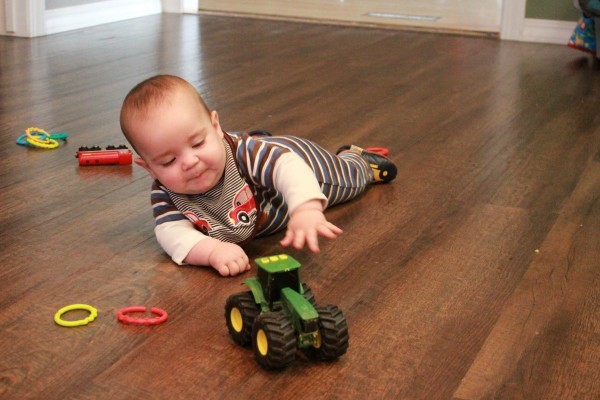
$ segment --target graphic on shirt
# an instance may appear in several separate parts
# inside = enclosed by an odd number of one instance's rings
[[[250,215],[256,212],[256,204],[251,190],[249,185],[245,185],[235,196],[233,200],[233,205],[234,209],[229,212],[229,217],[231,221],[234,225],[243,224],[248,224],[250,221]]]
[[[187,217],[204,235],[208,235],[208,234],[211,229],[211,227],[208,221],[198,218],[198,216],[194,213],[190,211],[185,211],[187,212],[183,212],[183,215]]]

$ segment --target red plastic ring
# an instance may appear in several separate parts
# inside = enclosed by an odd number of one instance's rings
[[[143,306],[133,306],[124,308],[118,311],[117,316],[120,322],[138,325],[156,325],[160,324],[164,322],[168,319],[168,315],[166,311],[159,308],[153,307],[150,309],[151,313],[158,315],[157,317],[149,318],[132,317],[127,315],[127,313],[140,312],[146,312],[147,308]]]

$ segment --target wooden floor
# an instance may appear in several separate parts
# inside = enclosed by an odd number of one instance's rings
[[[565,46],[516,43],[479,38],[194,15],[165,15],[148,17],[35,39],[0,38],[0,398],[7,399],[596,399],[600,397],[600,91],[600,71],[590,58]],[[250,274],[227,279],[205,268],[175,266],[156,244],[149,202],[150,180],[140,167],[78,167],[74,154],[79,146],[122,144],[118,118],[121,101],[132,85],[155,73],[180,74],[194,83],[219,112],[224,130],[262,129],[312,138],[332,150],[343,144],[387,146],[400,171],[394,184],[373,187],[357,201],[327,211],[329,219],[346,231],[340,239],[323,244],[321,254],[289,251],[304,264],[303,274],[320,303],[338,304],[349,324],[350,348],[336,363],[312,363],[300,357],[288,368],[278,373],[265,372],[255,363],[251,350],[236,346],[228,335],[223,314],[225,301]],[[68,142],[55,150],[41,151],[16,146],[14,139],[30,125],[69,133]],[[130,305],[157,306],[169,311],[169,321],[157,327],[130,327],[117,322],[116,311]],[[55,311],[72,303],[87,303],[100,310],[97,319],[88,326],[67,329],[52,322]],[[251,258],[283,252],[279,235],[254,241],[246,249]]]
[[[475,32],[484,33],[499,32],[502,6],[502,0],[338,0],[255,0],[251,1],[239,0],[199,0],[199,11],[208,12],[229,13],[274,18],[294,18],[341,23],[397,27],[408,27],[427,30]]]

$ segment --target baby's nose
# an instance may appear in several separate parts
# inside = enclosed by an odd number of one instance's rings
[[[182,163],[182,167],[185,171],[192,168],[198,163],[198,159],[195,155],[191,153],[188,153],[183,156]]]

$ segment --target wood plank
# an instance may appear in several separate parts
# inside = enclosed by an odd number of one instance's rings
[[[456,397],[461,399],[484,398],[592,398],[600,392],[600,383],[593,377],[600,350],[600,341],[598,335],[598,300],[600,277],[599,263],[600,257],[600,209],[597,195],[600,191],[600,163],[592,163],[584,173],[568,202],[561,211],[558,219],[541,245],[519,285],[506,304],[499,319],[456,393]],[[580,341],[585,336],[592,340]]]
[[[0,37],[0,230],[0,395],[1,399],[42,398],[247,398],[412,398],[598,398],[600,345],[598,341],[598,213],[600,136],[597,94],[600,82],[594,63],[565,46],[516,43],[478,38],[209,16],[166,14],[33,39]],[[333,150],[343,144],[387,146],[400,169],[395,183],[372,187],[356,201],[327,210],[327,217],[346,231],[337,241],[323,243],[319,255],[279,247],[280,234],[254,241],[245,249],[251,258],[287,251],[303,263],[303,275],[320,303],[337,303],[348,320],[350,335],[349,352],[334,363],[312,363],[301,356],[285,370],[276,373],[260,370],[250,350],[233,344],[225,328],[224,302],[250,274],[224,280],[209,268],[176,267],[155,242],[149,199],[150,178],[137,166],[79,168],[74,156],[78,146],[122,143],[118,118],[122,98],[135,83],[158,72],[180,74],[199,88],[227,130],[263,129],[310,138]],[[56,150],[40,151],[15,146],[16,135],[31,125],[70,133],[69,140]],[[166,324],[150,328],[121,325],[114,316],[120,308],[136,304],[165,308],[171,316]],[[99,317],[88,326],[70,329],[55,325],[52,318],[59,307],[80,302],[98,307]]]

